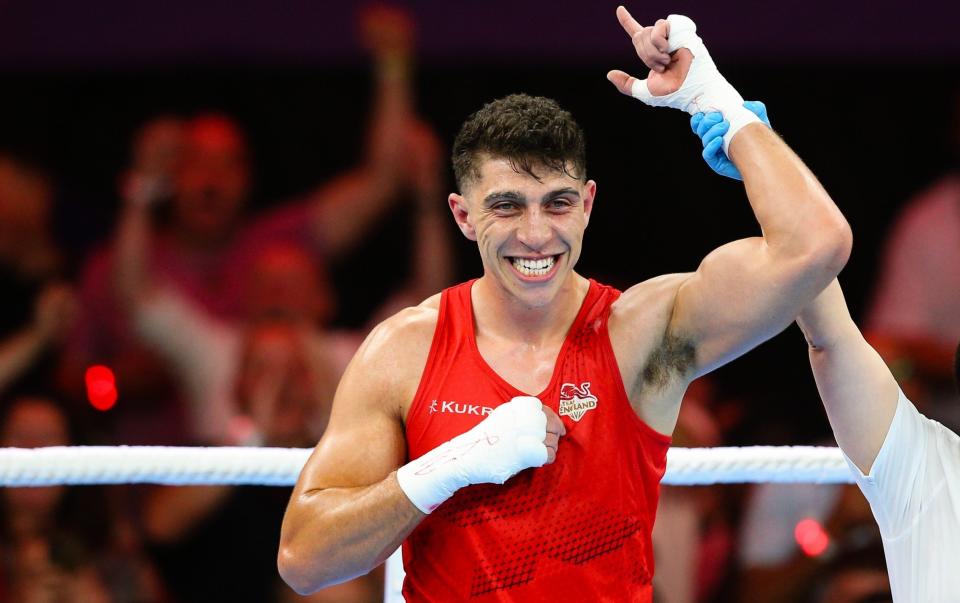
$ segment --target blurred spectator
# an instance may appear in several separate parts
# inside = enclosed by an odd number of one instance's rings
[[[329,380],[335,383],[365,334],[322,330],[330,316],[333,297],[327,280],[306,249],[284,242],[265,245],[250,260],[241,298],[245,320],[232,322],[215,316],[166,280],[150,277],[139,260],[146,246],[146,231],[140,218],[128,214],[121,224],[118,240],[117,282],[120,295],[125,300],[135,328],[144,343],[167,363],[187,397],[188,435],[193,442],[226,443],[236,440],[228,428],[235,413],[233,396],[244,330],[264,320],[281,320],[297,326],[310,350],[315,372],[332,375]],[[385,303],[379,314],[390,313],[428,297],[450,283],[451,253],[443,215],[440,146],[432,132],[419,122],[409,121],[402,141],[407,163],[405,183],[411,187],[416,203],[412,278],[406,287]],[[137,194],[156,194],[156,190],[144,190]],[[322,429],[312,434],[319,438]]]
[[[692,487],[686,486],[662,486],[653,534],[656,567],[654,586],[658,603],[689,603],[722,600],[721,590],[729,574],[735,545],[735,532],[731,519],[726,512],[726,504],[732,490],[727,486]],[[676,429],[673,435],[673,445],[685,447],[723,446],[723,433],[712,412],[716,396],[713,380],[709,376],[700,378],[691,383],[684,397]]]
[[[74,303],[72,291],[60,281],[62,274],[62,259],[51,232],[50,219],[53,192],[49,180],[42,170],[12,156],[0,153],[0,289],[3,293],[0,315],[0,394],[15,384],[27,389],[45,385],[55,364],[53,354],[55,346],[60,343],[73,318]]]
[[[869,546],[863,549],[850,551],[831,561],[814,579],[813,595],[807,600],[811,603],[889,603],[893,602],[882,546]]]
[[[18,327],[29,320],[33,300],[45,283],[61,276],[62,258],[51,233],[50,221],[53,199],[52,185],[42,170],[10,155],[0,153],[0,280],[5,294],[3,303],[6,311],[0,324],[0,335],[8,334],[13,326]],[[19,304],[12,303],[15,299]]]
[[[134,439],[173,437],[158,430],[161,425],[175,423],[178,418],[169,416],[170,390],[163,387],[167,380],[155,359],[133,341],[126,311],[114,296],[113,277],[126,278],[118,260],[143,264],[146,273],[221,320],[237,320],[242,314],[242,289],[248,266],[264,247],[281,242],[299,245],[321,264],[344,256],[399,195],[403,129],[410,113],[409,71],[412,24],[404,12],[385,8],[366,15],[362,30],[366,45],[374,57],[375,95],[365,155],[357,167],[319,187],[302,201],[285,204],[249,222],[243,217],[251,190],[250,158],[245,135],[237,124],[223,115],[200,115],[184,123],[165,118],[149,123],[137,139],[131,168],[125,179],[121,231],[139,229],[151,242],[140,258],[118,258],[116,249],[110,248],[92,257],[84,270],[82,288],[83,316],[64,365],[63,378],[76,386],[84,368],[93,363],[106,363],[115,370],[121,399],[140,402],[141,438],[135,436],[136,424],[127,425],[125,435]],[[149,202],[170,196],[168,221],[154,228]],[[163,413],[158,421],[147,409]]]
[[[951,381],[953,351],[955,343],[960,337],[960,154],[957,167],[908,202],[895,222],[885,246],[878,284],[867,318],[867,336],[871,343],[883,357],[906,393],[925,414],[955,429],[960,428],[960,407],[955,403]],[[957,124],[960,124],[960,94],[957,95]],[[960,152],[960,125],[956,141]]]
[[[52,361],[43,362],[44,357],[49,359],[53,347],[61,343],[74,318],[76,302],[72,289],[62,284],[50,284],[43,289],[36,300],[33,317],[17,332],[0,342],[0,394],[10,389],[13,384],[20,382],[22,387],[30,387],[22,381],[31,381],[23,376],[31,372],[44,373],[42,369],[34,370],[38,364],[52,365]],[[43,381],[51,375],[34,377],[33,381]]]
[[[279,529],[285,507],[290,495],[290,488],[242,487],[157,487],[146,498],[144,521],[151,547],[165,580],[178,601],[256,601],[261,602],[294,600],[276,572],[276,556],[279,545]],[[250,329],[243,345],[241,369],[236,385],[239,404],[250,424],[246,443],[252,445],[305,447],[315,444],[318,429],[324,424],[329,413],[330,393],[335,384],[329,375],[315,373],[307,333],[285,321],[263,323]],[[381,586],[377,579],[365,578],[333,588],[308,600],[315,601],[378,601],[381,596]]]
[[[139,542],[129,524],[123,517],[112,515],[103,488],[71,488],[70,487],[4,488],[0,493],[0,600],[27,603],[82,602],[87,603],[142,603],[162,601],[161,589],[152,568],[142,555]],[[66,416],[53,400],[42,397],[19,397],[11,403],[0,424],[0,446],[28,448],[76,444]]]
[[[742,569],[739,600],[745,603],[788,603],[804,601],[810,596],[813,578],[825,569],[830,561],[841,553],[880,544],[880,535],[868,504],[856,485],[792,484],[766,483],[755,486],[744,513],[740,549]]]
[[[955,269],[960,265],[960,176],[952,173],[909,202],[894,225],[885,249],[879,284],[868,317],[867,323],[871,342],[885,358],[901,383],[921,405],[940,395],[949,384],[954,343],[960,336],[960,270]]]

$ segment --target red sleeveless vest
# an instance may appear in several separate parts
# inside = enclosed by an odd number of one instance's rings
[[[611,305],[621,292],[591,280],[589,290],[562,346],[549,385],[537,396],[563,418],[568,434],[561,438],[555,464],[520,472],[503,485],[483,484],[463,488],[426,518],[403,543],[403,557],[406,576],[402,592],[407,601],[440,602],[626,601],[651,602],[654,565],[651,534],[670,438],[645,425],[630,406],[608,336],[607,322]],[[409,458],[414,459],[473,427],[498,405],[522,393],[499,376],[481,357],[475,340],[470,281],[442,292],[438,322],[423,376],[407,418],[406,431]]]

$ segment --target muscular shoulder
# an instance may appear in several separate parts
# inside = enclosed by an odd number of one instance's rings
[[[346,378],[361,379],[371,388],[378,399],[388,401],[401,416],[405,416],[405,408],[415,393],[428,356],[439,314],[439,293],[416,306],[403,309],[377,325],[368,335],[348,367]]]
[[[631,396],[648,386],[662,388],[668,385],[674,377],[684,375],[692,368],[694,360],[694,347],[677,334],[669,333],[668,328],[679,289],[690,276],[689,272],[659,276],[636,285],[624,292],[611,308],[610,325],[610,337],[624,380],[624,384]]]

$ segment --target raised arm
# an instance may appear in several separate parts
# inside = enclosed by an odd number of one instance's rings
[[[642,27],[620,6],[618,16],[640,56],[651,70],[647,80],[639,80],[617,70],[607,75],[620,91],[652,105],[676,108],[693,114],[709,110],[721,112],[726,121],[711,132],[720,139],[714,144],[726,152],[744,180],[747,197],[760,226],[762,236],[736,241],[714,250],[677,289],[666,337],[695,351],[689,377],[699,376],[738,356],[784,329],[804,306],[835,277],[848,258],[852,237],[845,219],[811,172],[775,133],[743,105],[743,98],[719,73],[689,18],[673,16],[650,27]]]
[[[743,176],[747,196],[762,231],[762,236],[732,242],[710,253],[678,291],[674,313],[667,330],[675,336],[690,340],[696,348],[696,374],[703,374],[733,359],[786,328],[801,309],[810,301],[839,273],[849,256],[852,238],[848,224],[823,188],[802,162],[772,130],[762,124],[751,124],[742,129],[730,143],[730,157]]]
[[[130,167],[123,176],[121,188],[122,205],[117,227],[112,273],[114,292],[122,307],[129,312],[133,310],[140,299],[149,294],[153,286],[149,261],[153,226],[151,213],[153,208],[172,194],[174,174],[181,159],[183,144],[183,125],[178,119],[169,117],[157,117],[147,122],[136,135],[133,146]]]
[[[409,260],[409,278],[374,312],[372,324],[377,324],[400,309],[417,303],[421,300],[429,297],[451,284],[454,270],[453,254],[443,188],[443,167],[444,153],[438,137],[427,123],[412,119],[408,124],[405,137],[407,184],[410,190],[414,220],[412,236],[413,246]]]
[[[396,7],[376,6],[363,11],[360,16],[361,38],[374,60],[374,91],[373,111],[370,119],[364,156],[360,165],[324,184],[311,194],[314,211],[313,226],[319,243],[330,257],[335,258],[349,251],[398,197],[401,182],[404,129],[413,114],[411,84],[413,33],[414,25],[409,15]]]
[[[884,441],[896,410],[899,396],[899,388],[891,373],[879,355],[867,342],[849,314],[839,283],[835,279],[814,301],[803,310],[797,320],[808,342],[810,360],[817,386],[838,444],[864,474],[868,474]]]

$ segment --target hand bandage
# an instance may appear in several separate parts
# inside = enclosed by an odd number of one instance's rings
[[[675,92],[662,96],[655,96],[650,93],[646,80],[634,80],[631,92],[634,97],[651,106],[660,106],[680,109],[692,115],[701,112],[720,111],[731,126],[723,138],[723,149],[727,154],[730,142],[735,134],[747,124],[760,121],[757,117],[743,106],[744,100],[734,87],[720,74],[701,39],[696,33],[696,25],[690,18],[680,15],[671,15],[667,18],[670,28],[668,39],[668,52],[672,53],[681,48],[687,48],[693,55],[691,66],[680,88]]]
[[[397,471],[397,479],[401,488],[414,505],[424,513],[430,513],[462,487],[473,484],[486,483],[501,484],[520,471],[532,467],[539,467],[546,463],[549,454],[545,445],[547,418],[537,397],[516,397],[493,410],[487,418],[473,428],[403,466]]]

